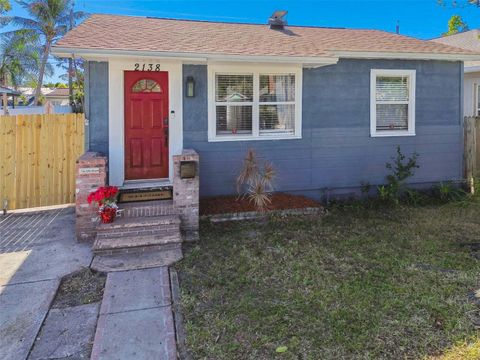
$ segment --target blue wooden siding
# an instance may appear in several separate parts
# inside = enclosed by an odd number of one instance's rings
[[[88,139],[88,150],[102,153],[108,155],[109,148],[108,139],[108,97],[108,62],[102,62],[88,61],[86,69],[86,92],[85,96],[86,100],[85,107],[85,111],[86,117],[89,121],[89,125],[86,129],[86,135]]]
[[[357,193],[362,181],[375,185],[383,183],[386,174],[385,163],[393,157],[398,144],[407,155],[418,151],[420,168],[411,182],[417,184],[430,184],[440,181],[461,179],[462,173],[462,148],[461,107],[463,70],[461,62],[417,61],[341,60],[338,64],[314,69],[304,69],[303,74],[303,120],[302,139],[208,143],[207,135],[207,67],[203,65],[183,65],[184,78],[194,76],[196,83],[196,97],[183,99],[184,121],[184,148],[193,148],[200,153],[201,196],[231,194],[235,192],[235,178],[240,169],[243,157],[249,147],[253,147],[263,157],[274,164],[278,173],[276,188],[280,191],[299,192],[318,198],[326,191],[341,194]],[[370,72],[371,68],[386,69],[416,69],[416,137],[370,138]]]

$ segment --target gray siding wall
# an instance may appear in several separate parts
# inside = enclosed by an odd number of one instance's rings
[[[200,154],[201,196],[231,194],[235,193],[235,178],[240,169],[244,155],[249,147],[256,149],[259,155],[272,162],[278,172],[276,190],[301,193],[317,198],[321,197],[326,191],[336,194],[351,194],[357,192],[362,182],[378,185],[383,183],[386,174],[385,163],[395,155],[396,146],[400,145],[405,154],[419,153],[419,169],[411,180],[412,184],[424,185],[447,180],[456,180],[462,178],[462,88],[463,68],[461,62],[380,60],[341,60],[338,64],[314,69],[304,69],[303,74],[303,124],[302,139],[208,143],[207,136],[207,67],[203,65],[183,65],[184,78],[194,76],[196,83],[196,97],[190,98],[184,97],[184,148],[193,148]],[[416,69],[416,137],[370,138],[370,72],[371,68],[386,69]]]
[[[86,69],[86,77],[85,112],[86,116],[90,124],[86,127],[87,150],[99,152],[108,155],[109,148],[108,139],[108,108],[109,104],[108,85],[108,62],[100,62],[88,61]]]

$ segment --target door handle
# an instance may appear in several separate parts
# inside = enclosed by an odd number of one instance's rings
[[[164,133],[165,143],[168,148],[169,142],[169,135],[168,137],[169,133],[168,128],[167,126],[165,129],[164,127]]]

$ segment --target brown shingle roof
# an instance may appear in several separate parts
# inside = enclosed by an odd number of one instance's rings
[[[45,96],[47,97],[68,97],[69,95],[69,89],[67,88],[56,88],[54,89]]]
[[[451,35],[433,39],[431,41],[448,45],[452,46],[473,51],[480,52],[480,40],[479,38],[480,32],[477,28],[473,30],[467,31]]]
[[[288,26],[284,31],[272,30],[266,25],[177,20],[97,14],[92,16],[57,42],[55,49],[109,50],[167,52],[190,54],[208,54],[272,56],[317,57],[329,57],[336,51],[408,53],[435,54],[451,54],[473,55],[473,52],[429,41],[425,41],[376,30],[361,30],[334,28]]]
[[[431,41],[468,50],[480,53],[480,30],[476,29],[473,30],[467,31],[456,34],[451,35],[433,39]],[[474,66],[480,66],[480,61],[471,61],[469,62],[465,62],[465,67]]]

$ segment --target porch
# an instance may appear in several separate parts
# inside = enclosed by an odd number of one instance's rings
[[[76,232],[78,241],[93,241],[94,260],[91,267],[100,271],[119,271],[171,265],[183,257],[181,245],[183,241],[194,241],[198,239],[199,216],[199,156],[194,150],[184,149],[181,154],[172,156],[172,182],[137,182],[130,182],[120,188],[119,207],[117,218],[112,224],[99,224],[97,207],[87,203],[88,195],[99,187],[109,185],[108,172],[108,160],[106,156],[93,152],[87,152],[78,159],[76,170]]]

